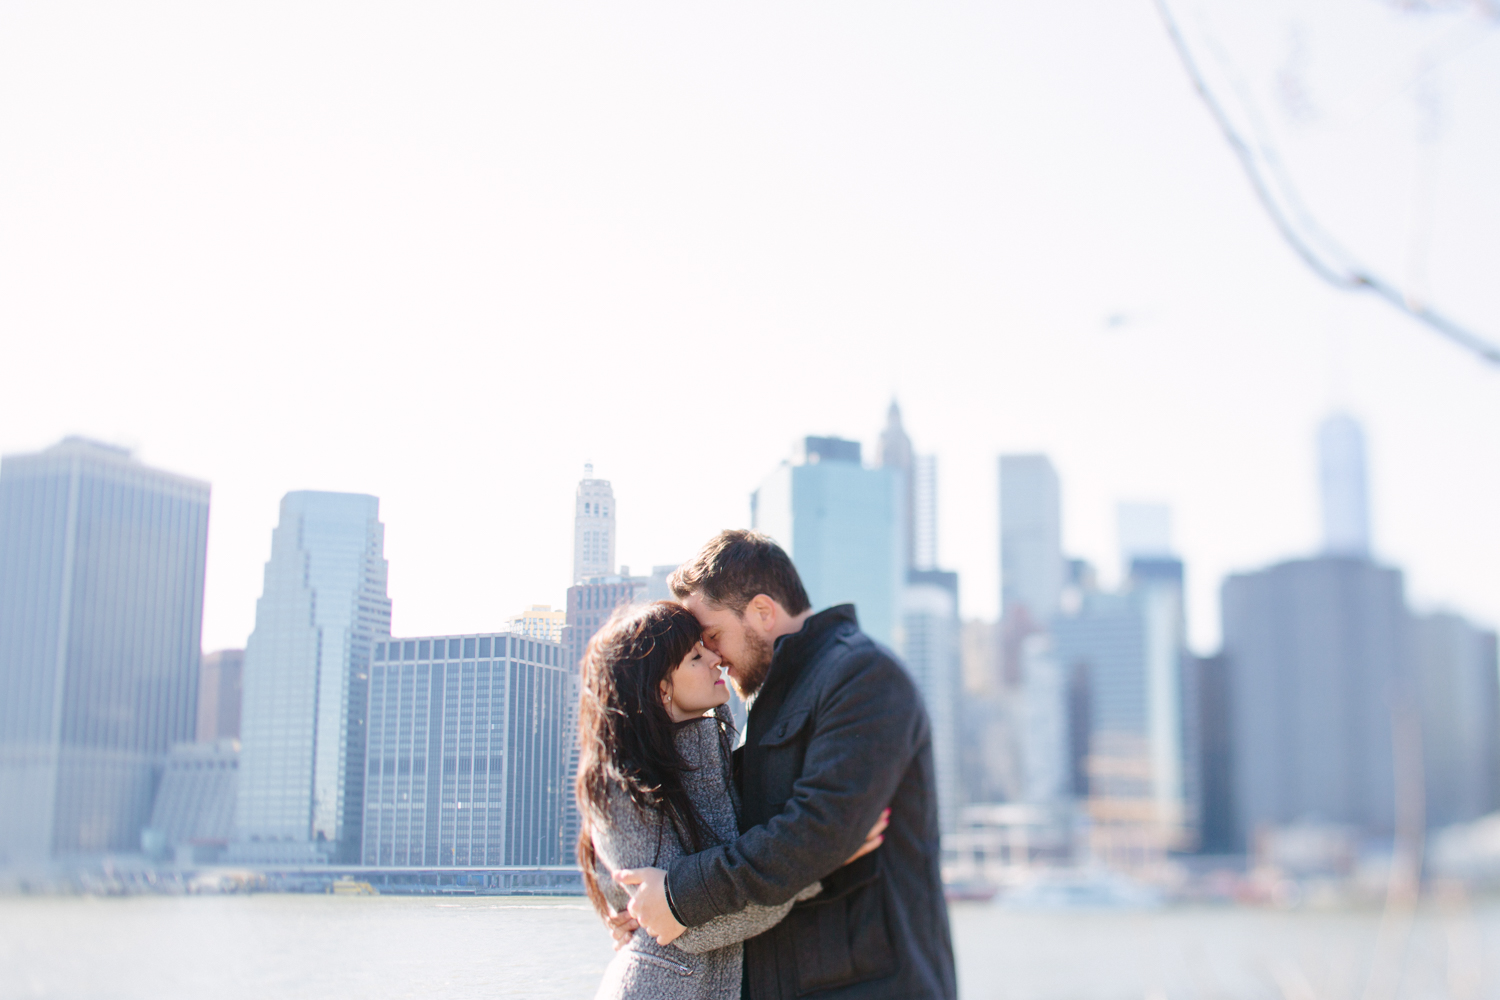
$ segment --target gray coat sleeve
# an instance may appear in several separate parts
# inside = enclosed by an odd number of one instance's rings
[[[623,909],[629,900],[627,892],[610,878],[612,871],[652,866],[665,861],[658,857],[666,832],[662,815],[639,810],[621,790],[610,794],[608,822],[592,825],[598,861],[605,870],[600,872],[600,888],[615,910]],[[756,936],[783,920],[796,901],[811,898],[821,892],[821,885],[815,882],[801,890],[794,899],[772,906],[753,904],[738,912],[724,915],[689,930],[672,943],[682,951],[692,953],[708,952]]]
[[[706,923],[688,929],[672,943],[685,952],[696,953],[706,952],[755,937],[779,923],[791,909],[795,902],[812,898],[821,891],[821,883],[815,882],[805,888],[793,899],[779,905],[767,906],[751,904],[739,912],[713,918]]]
[[[613,881],[612,873],[622,869],[648,867],[660,863],[659,852],[663,832],[661,815],[639,810],[623,791],[612,789],[608,802],[608,816],[590,824],[597,861],[596,871],[601,891],[614,910],[622,910],[630,900],[626,888]]]
[[[754,904],[774,906],[793,898],[800,888],[833,872],[862,844],[864,835],[891,799],[922,743],[929,739],[924,709],[912,683],[900,665],[871,647],[847,663],[820,699],[801,770],[784,809],[767,824],[750,829],[734,842],[674,860],[669,867],[668,881],[674,905],[685,926],[694,927]]]

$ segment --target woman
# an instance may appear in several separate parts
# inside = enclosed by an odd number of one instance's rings
[[[698,621],[681,605],[664,601],[617,612],[591,641],[584,659],[579,725],[581,752],[576,792],[583,824],[577,853],[589,898],[602,916],[624,909],[629,901],[625,888],[612,881],[611,873],[625,868],[666,867],[676,858],[734,839],[738,834],[738,799],[731,775],[732,726],[726,706],[730,694],[717,657],[702,644]],[[821,886],[815,882],[782,906],[754,906],[691,929],[665,947],[641,929],[615,954],[595,1000],[649,998],[717,998],[739,1000],[743,941],[771,927],[786,915],[795,901],[816,895]],[[859,854],[878,846],[880,823]]]

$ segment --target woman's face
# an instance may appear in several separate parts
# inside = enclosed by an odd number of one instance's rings
[[[683,660],[661,684],[664,705],[674,722],[682,722],[698,717],[728,701],[729,689],[720,667],[720,657],[705,647],[701,641],[696,643]]]

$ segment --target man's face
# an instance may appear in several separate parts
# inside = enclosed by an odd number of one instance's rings
[[[746,698],[755,693],[763,683],[770,667],[773,649],[770,639],[756,630],[754,618],[747,619],[730,608],[711,604],[697,592],[683,600],[684,606],[695,616],[703,630],[703,644],[720,657],[741,697]]]

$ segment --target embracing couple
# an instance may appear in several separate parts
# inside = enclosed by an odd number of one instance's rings
[[[678,603],[665,601],[619,610],[593,639],[584,658],[579,725],[581,748],[577,793],[582,823],[578,855],[589,896],[615,934],[618,948],[597,997],[787,1000],[794,998],[954,998],[956,991],[952,948],[939,871],[939,832],[930,725],[919,694],[900,663],[860,631],[851,605],[814,612],[791,559],[770,538],[748,531],[724,531],[670,578]],[[750,706],[741,748],[727,709],[726,674]]]

